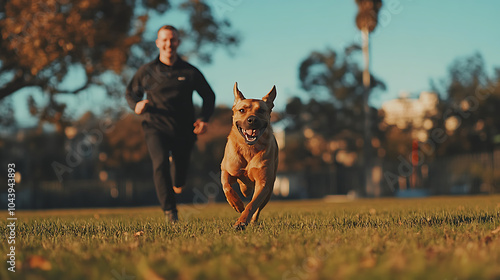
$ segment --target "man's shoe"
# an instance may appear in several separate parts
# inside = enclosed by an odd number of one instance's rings
[[[177,211],[165,211],[165,213],[166,221],[172,223],[176,223],[178,220],[178,215]]]

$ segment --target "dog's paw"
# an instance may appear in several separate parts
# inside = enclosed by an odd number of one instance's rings
[[[247,224],[242,222],[237,221],[233,226],[233,230],[234,229],[237,231],[241,231],[246,229]]]

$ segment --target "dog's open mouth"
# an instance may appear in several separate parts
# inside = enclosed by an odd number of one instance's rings
[[[239,126],[239,130],[242,135],[247,143],[251,145],[255,143],[258,139],[260,135],[260,129],[251,129],[245,130],[240,127]]]
[[[252,145],[256,143],[259,138],[262,134],[265,128],[265,125],[263,128],[257,129],[244,129],[238,126],[238,129],[240,133],[244,138],[246,143],[250,145]]]

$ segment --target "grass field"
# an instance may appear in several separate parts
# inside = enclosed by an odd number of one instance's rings
[[[158,207],[118,209],[53,210],[49,211],[17,211],[16,248],[16,273],[8,272],[6,263],[9,246],[6,240],[8,233],[6,215],[2,216],[3,233],[1,246],[3,266],[0,272],[0,279],[117,279],[285,279],[289,280],[320,279],[500,279],[500,196],[476,196],[472,197],[441,197],[421,199],[367,199],[338,203],[328,203],[322,200],[294,201],[271,201],[261,216],[261,222],[241,232],[234,231],[231,226],[238,215],[228,204],[217,204],[180,207],[182,221],[174,225],[167,225]]]

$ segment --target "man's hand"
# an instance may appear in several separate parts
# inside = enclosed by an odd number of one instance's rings
[[[134,110],[136,114],[140,115],[140,114],[144,113],[148,105],[149,101],[149,100],[145,99],[147,100],[143,100],[137,103],[136,102],[135,110]]]
[[[198,135],[204,134],[207,131],[208,127],[208,123],[206,122],[204,122],[200,119],[198,119],[194,124],[194,128],[193,132]]]

